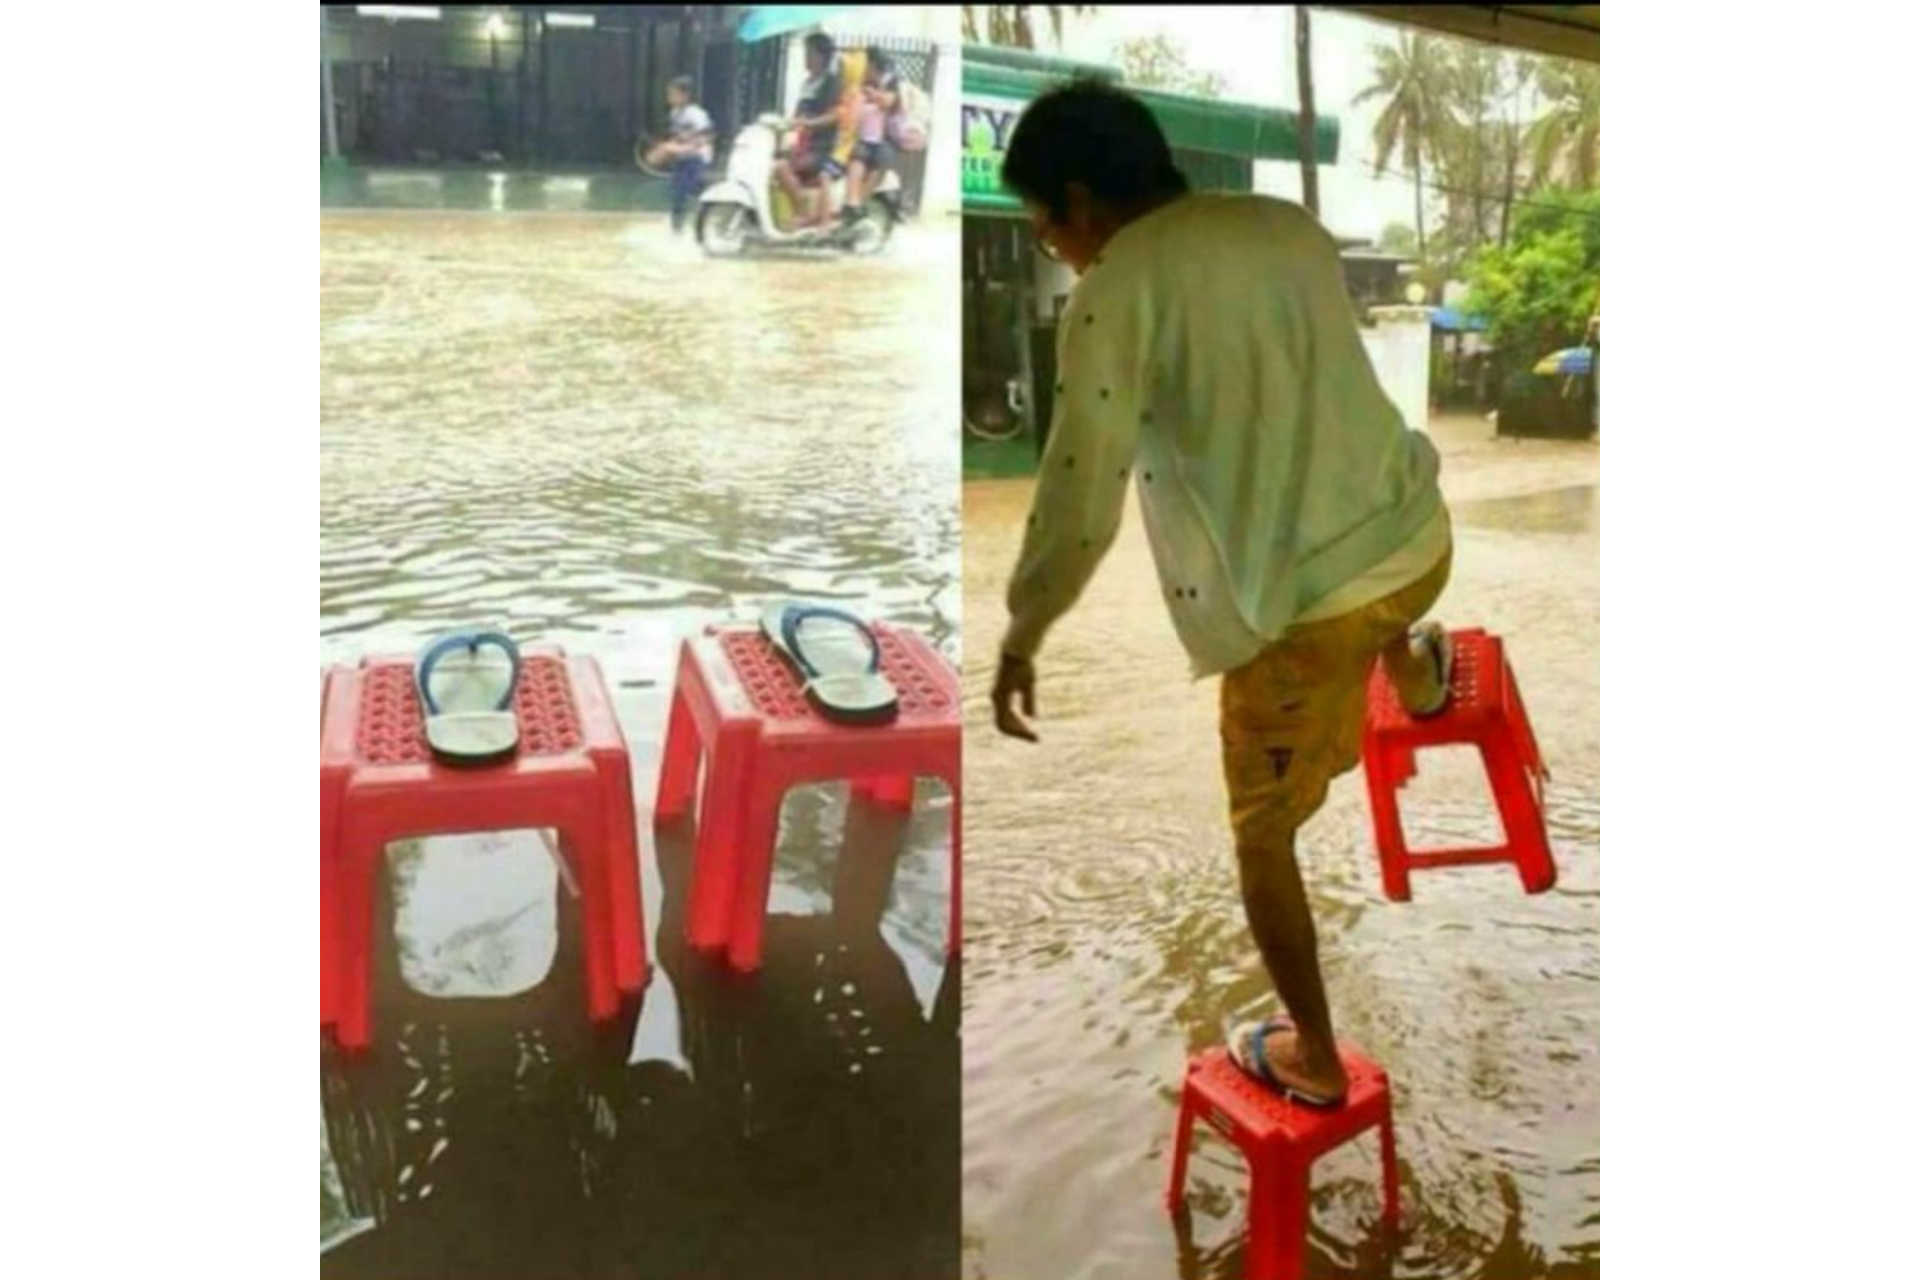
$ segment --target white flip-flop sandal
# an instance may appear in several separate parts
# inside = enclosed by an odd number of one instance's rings
[[[879,644],[870,627],[855,615],[834,607],[785,603],[768,608],[761,617],[762,631],[802,677],[809,700],[824,717],[837,723],[856,725],[886,724],[898,717],[898,693],[880,669]],[[838,635],[818,627],[809,632],[802,629],[809,621],[839,622]]]
[[[435,641],[424,650],[416,664],[415,677],[428,745],[436,757],[448,764],[473,765],[493,763],[513,756],[518,744],[517,718],[512,705],[521,667],[520,653],[510,637],[491,630],[453,633]],[[494,650],[505,657],[503,662],[482,650]]]

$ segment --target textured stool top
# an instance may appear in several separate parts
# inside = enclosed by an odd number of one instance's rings
[[[1478,629],[1453,632],[1454,659],[1449,706],[1441,715],[1418,721],[1407,714],[1382,663],[1376,662],[1368,685],[1366,723],[1370,731],[1440,728],[1480,719],[1497,709],[1504,658],[1498,638]]]
[[[1324,1150],[1375,1123],[1378,1117],[1368,1114],[1388,1088],[1385,1072],[1351,1045],[1342,1042],[1338,1048],[1350,1080],[1347,1100],[1341,1107],[1332,1109],[1313,1108],[1293,1101],[1250,1078],[1234,1064],[1223,1046],[1207,1050],[1189,1062],[1187,1085],[1240,1129],[1259,1141],[1277,1138],[1288,1144]]]
[[[357,722],[356,753],[363,762],[374,764],[418,763],[432,758],[424,736],[423,718],[411,662],[371,662],[361,670],[361,701]],[[566,665],[563,658],[545,655],[524,656],[514,704],[520,735],[518,755],[551,755],[578,749],[584,740]]]
[[[922,723],[958,722],[958,680],[951,667],[918,635],[878,624],[872,628],[879,646],[881,671],[891,681],[899,699],[899,721]],[[826,722],[809,704],[799,675],[758,628],[727,628],[717,633],[722,649],[759,715],[770,720]]]

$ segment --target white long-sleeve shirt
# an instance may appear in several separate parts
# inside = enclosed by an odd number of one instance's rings
[[[1188,195],[1133,221],[1116,233],[1077,285],[1061,318],[1053,419],[1023,546],[1009,588],[1006,652],[1032,658],[1049,628],[1075,601],[1119,529],[1128,479],[1136,480],[1143,518],[1173,622],[1197,676],[1237,668],[1326,600],[1354,608],[1421,576],[1451,544],[1437,485],[1438,455],[1423,435],[1409,430],[1382,389],[1361,341],[1333,240],[1304,209],[1260,196]]]

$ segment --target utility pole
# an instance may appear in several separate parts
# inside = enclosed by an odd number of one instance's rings
[[[1296,62],[1300,101],[1299,114],[1301,140],[1300,157],[1304,205],[1318,219],[1320,212],[1315,147],[1317,130],[1311,69],[1311,39],[1307,5],[1295,5],[1295,34]]]

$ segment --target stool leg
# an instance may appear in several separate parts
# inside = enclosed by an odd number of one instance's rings
[[[1183,1201],[1188,1159],[1195,1117],[1195,1105],[1191,1093],[1183,1087],[1174,1136],[1171,1171],[1166,1196],[1166,1206],[1170,1212],[1177,1211]]]
[[[785,789],[757,782],[751,789],[749,807],[741,827],[734,860],[737,874],[731,928],[727,939],[729,964],[739,972],[754,972],[762,965],[763,937],[778,830],[778,817]]]
[[[582,824],[559,829],[561,851],[581,884],[581,896],[574,905],[580,914],[588,1019],[597,1022],[609,1020],[617,1015],[619,1003],[615,975],[612,904],[605,844],[594,824]]]
[[[645,987],[647,963],[647,938],[630,770],[624,757],[602,764],[603,786],[610,791],[606,842],[611,904],[614,977],[621,994],[636,994]]]
[[[1383,1223],[1389,1234],[1397,1232],[1399,1224],[1399,1179],[1391,1100],[1390,1095],[1384,1104],[1380,1129],[1380,1142],[1383,1170]]]
[[[1363,764],[1368,790],[1376,845],[1381,868],[1383,892],[1390,900],[1404,902],[1411,900],[1406,842],[1397,804],[1397,791],[1394,780],[1396,769],[1389,749],[1369,744],[1363,752]]]
[[[1308,1216],[1308,1170],[1272,1166],[1258,1154],[1253,1155],[1245,1280],[1303,1280]]]
[[[335,917],[337,943],[335,1029],[339,1046],[349,1050],[363,1049],[371,1044],[372,950],[375,945],[395,945],[392,939],[374,937],[374,877],[389,874],[385,856],[385,842],[371,835],[343,840],[343,858],[336,872],[337,899]]]
[[[1557,877],[1544,829],[1544,816],[1514,740],[1508,735],[1498,735],[1481,743],[1481,753],[1504,829],[1506,845],[1512,854],[1526,892],[1536,894],[1551,889]]]
[[[320,967],[321,996],[320,1019],[322,1027],[333,1025],[337,1019],[338,990],[339,982],[335,972],[340,948],[336,935],[336,923],[340,851],[339,844],[339,788],[330,787],[323,768],[321,794],[320,831]]]
[[[726,944],[732,920],[732,906],[737,875],[738,833],[747,801],[748,771],[745,751],[729,749],[724,740],[708,753],[706,780],[703,789],[687,905],[685,935],[688,944],[697,949],[714,950]]]
[[[693,795],[701,751],[697,728],[684,696],[677,686],[671,702],[657,790],[654,816],[656,823],[675,820],[685,815]]]

